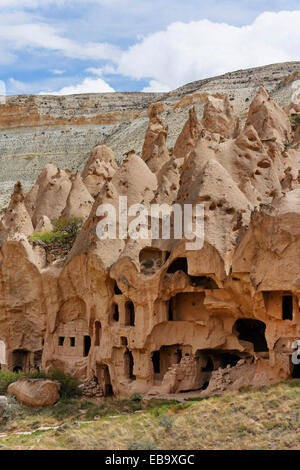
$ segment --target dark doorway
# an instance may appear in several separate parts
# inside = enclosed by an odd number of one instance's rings
[[[154,351],[152,355],[152,360],[154,373],[156,374],[160,374],[160,351]]]
[[[291,295],[284,295],[282,298],[282,319],[285,320],[292,320],[293,318],[293,296]]]
[[[12,354],[12,368],[14,372],[22,371],[23,372],[27,372],[29,369],[29,352],[26,350],[14,350]]]
[[[84,336],[84,357],[87,357],[89,353],[91,345],[91,340],[90,336]]]
[[[187,274],[188,272],[188,268],[187,259],[185,258],[177,258],[172,262],[167,271],[167,273],[169,273],[173,274],[180,270]]]
[[[136,376],[133,373],[134,365],[134,361],[133,356],[131,351],[127,349],[127,350],[124,355],[124,359],[125,373],[127,377],[131,380],[136,380]]]
[[[134,306],[133,302],[129,301],[125,303],[125,326],[135,326],[135,313]]]
[[[120,290],[116,282],[114,285],[114,294],[117,295],[122,295],[122,291]]]
[[[216,283],[212,278],[204,276],[188,276],[190,277],[191,285],[194,287],[198,287],[209,290],[218,289],[218,285]]]
[[[267,343],[265,337],[265,333],[266,325],[261,321],[253,319],[240,319],[235,322],[233,329],[233,332],[238,335],[239,340],[247,341],[253,343],[255,353],[256,352],[261,352],[268,351]]]
[[[95,346],[100,346],[101,336],[102,331],[101,327],[101,323],[98,321],[96,321],[95,324]]]
[[[168,321],[172,321],[174,320],[173,309],[173,298],[171,298],[168,303]]]
[[[117,303],[116,305],[115,303],[114,308],[113,318],[115,322],[119,322],[119,308]]]

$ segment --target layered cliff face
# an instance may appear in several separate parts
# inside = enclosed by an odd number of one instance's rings
[[[59,167],[82,171],[91,149],[100,144],[106,144],[115,152],[117,162],[121,161],[128,150],[134,148],[138,155],[142,154],[144,136],[148,123],[147,109],[151,103],[158,102],[164,104],[163,120],[168,129],[166,144],[169,150],[174,147],[179,133],[186,121],[189,109],[194,106],[200,118],[209,94],[221,99],[226,95],[235,112],[244,121],[248,107],[255,94],[257,87],[263,84],[266,89],[281,107],[289,104],[291,93],[291,83],[300,75],[300,62],[273,65],[230,73],[221,76],[194,82],[167,94],[123,93],[64,96],[21,96],[7,97],[6,104],[0,107],[0,206],[6,206],[16,180],[20,180],[28,191],[46,164],[52,162]]]
[[[295,117],[295,109],[290,105],[285,110],[273,101],[264,87],[258,87],[242,124],[227,96],[207,96],[202,120],[195,107],[186,108],[186,121],[179,132],[173,149],[168,148],[168,127],[164,119],[165,107],[159,102],[148,107],[148,118],[141,158],[130,146],[120,167],[116,165],[113,152],[102,144],[93,150],[81,173],[58,169],[53,163],[46,165],[31,190],[25,194],[21,183],[17,183],[8,208],[0,227],[0,337],[6,360],[2,367],[27,370],[37,367],[62,369],[80,378],[96,378],[104,395],[113,394],[127,396],[136,393],[163,395],[197,390],[204,394],[249,385],[259,385],[299,376],[299,368],[292,362],[293,342],[300,336],[300,276],[299,267],[300,149],[298,139],[298,125],[291,125],[290,112]],[[204,205],[204,244],[195,250],[188,246],[186,238],[155,238],[148,222],[139,228],[147,231],[148,238],[120,236],[115,239],[99,239],[97,227],[104,217],[96,210],[103,204],[110,204],[117,214],[116,227],[121,229],[120,198],[126,196],[128,206],[143,204],[148,210],[153,204]],[[49,260],[43,243],[32,243],[30,236],[36,230],[50,230],[53,218],[82,216],[84,225],[66,259]]]

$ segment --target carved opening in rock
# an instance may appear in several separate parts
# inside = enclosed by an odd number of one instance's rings
[[[171,263],[167,271],[167,273],[173,274],[180,270],[187,274],[188,274],[188,266],[187,259],[185,258],[177,258]]]
[[[161,267],[163,263],[163,255],[161,250],[156,248],[148,247],[146,248],[142,249],[139,255],[140,269],[141,272],[145,274],[152,274],[159,270]]]
[[[228,366],[233,367],[239,362],[243,355],[239,355],[238,351],[220,350],[208,349],[210,350],[198,350],[195,355],[196,360],[198,365],[197,366],[198,372],[195,378],[195,388],[198,383],[198,390],[205,390],[209,385],[210,380],[212,375],[212,372],[218,370],[219,368],[224,369],[228,367]]]
[[[90,336],[86,336],[88,335],[84,336],[84,357],[87,357],[89,353],[91,345],[91,340]]]
[[[119,322],[119,309],[118,304],[114,304],[114,309],[113,318],[115,322]]]
[[[14,350],[12,354],[12,368],[13,372],[17,372],[20,371],[24,372],[28,372],[29,368],[29,363],[30,355],[29,351],[25,350]]]
[[[127,346],[128,345],[128,341],[126,337],[121,337],[121,345],[123,346]]]
[[[291,377],[299,379],[300,377],[300,364],[293,364],[292,360],[292,356],[290,356],[291,372]]]
[[[125,305],[125,326],[135,326],[135,314],[134,305],[132,301],[128,301]]]
[[[293,320],[293,296],[291,295],[284,295],[282,298],[282,319],[285,320]]]
[[[266,326],[264,322],[258,320],[252,319],[238,319],[235,323],[233,328],[233,332],[237,335],[239,340],[249,342],[253,344],[254,350],[256,352],[264,352],[268,351],[268,348],[265,336],[265,332]]]
[[[70,337],[70,347],[75,347],[76,343],[76,341],[75,337]]]
[[[95,346],[100,346],[101,337],[102,333],[101,322],[97,321],[95,323]]]
[[[179,364],[181,360],[182,356],[182,351],[179,345],[174,345],[170,346],[162,346],[159,351],[153,351],[152,358],[154,377],[155,380],[162,380],[164,376],[170,367],[175,364]]]
[[[181,293],[177,294],[169,300],[168,307],[168,321],[190,321],[201,320],[206,311],[204,304],[205,292],[188,292],[186,293]]]
[[[59,336],[58,341],[58,345],[60,346],[64,346],[64,343],[65,337]]]
[[[152,355],[152,359],[154,374],[160,374],[160,351],[154,351]]]
[[[34,368],[38,371],[40,370],[42,362],[42,358],[43,350],[37,350],[39,351],[35,351],[33,357],[34,364]]]
[[[102,386],[103,392],[105,397],[113,396],[113,387],[112,387],[110,374],[108,366],[103,364],[97,364],[96,367],[96,374],[98,381],[98,383]]]
[[[124,354],[124,363],[125,375],[128,379],[132,380],[136,380],[136,376],[133,373],[134,365],[134,361],[133,356],[131,351],[127,349],[125,353]]]
[[[191,283],[192,286],[195,287],[200,287],[204,289],[210,290],[217,289],[219,288],[215,281],[212,278],[204,276],[189,276]]]
[[[122,291],[120,290],[116,282],[115,281],[114,288],[114,294],[117,295],[123,295]]]

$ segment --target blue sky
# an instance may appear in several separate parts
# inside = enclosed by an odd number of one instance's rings
[[[300,10],[299,1],[217,0],[208,1],[186,0],[0,0],[0,79],[5,83],[8,94],[43,93],[64,94],[88,92],[129,91],[168,91],[188,82],[242,68],[290,60],[300,60]]]

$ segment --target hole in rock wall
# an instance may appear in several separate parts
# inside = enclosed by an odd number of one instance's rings
[[[112,388],[110,373],[108,365],[98,364],[96,366],[96,374],[98,381],[98,383],[102,386],[103,392],[105,397],[113,396],[113,386]]]
[[[282,298],[282,319],[285,320],[293,320],[293,296],[291,295],[284,295]]]
[[[134,306],[133,302],[129,301],[125,303],[125,326],[135,326],[135,313]]]
[[[292,360],[292,356],[290,356],[290,360],[291,376],[292,378],[296,378],[299,379],[300,377],[300,364],[293,364]]]
[[[147,274],[152,274],[159,270],[161,267],[163,263],[163,255],[161,250],[159,249],[149,247],[147,248],[142,249],[139,255],[140,269],[142,273]]]
[[[160,351],[154,351],[152,355],[152,359],[154,374],[160,374]]]
[[[60,346],[64,346],[64,343],[65,337],[60,336],[58,339],[58,345]]]
[[[91,345],[91,340],[90,336],[84,336],[84,357],[87,357],[89,353]]]
[[[118,304],[114,304],[114,309],[113,318],[115,322],[119,322],[119,309]]]
[[[233,333],[237,334],[239,340],[249,342],[253,344],[254,350],[256,352],[261,352],[268,351],[268,348],[265,336],[266,325],[261,321],[253,319],[240,319],[235,322],[233,329]]]
[[[133,356],[131,351],[127,349],[127,350],[124,355],[124,362],[125,372],[125,376],[131,380],[136,380],[136,378],[134,374],[133,373],[134,365],[134,361]]]
[[[102,333],[101,324],[99,321],[96,321],[95,324],[95,346],[100,346],[101,336]]]
[[[123,346],[127,346],[128,345],[128,341],[126,337],[121,337],[121,345]]]
[[[204,276],[189,276],[191,283],[192,286],[194,287],[198,287],[209,290],[217,289],[219,288],[215,281],[212,278]]]
[[[76,343],[75,337],[70,337],[70,347],[75,347]]]
[[[115,281],[114,288],[114,294],[117,295],[123,295],[122,291],[120,290],[116,282]]]
[[[207,313],[206,309],[204,305],[205,293],[203,292],[189,292],[185,293],[181,293],[177,294],[168,301],[167,313],[168,315],[168,321],[192,321],[199,320],[203,319],[207,317]]]
[[[171,263],[167,271],[167,273],[173,274],[180,270],[187,274],[188,274],[188,266],[187,259],[185,258],[177,258]]]
[[[15,372],[21,371],[24,372],[28,372],[29,370],[29,351],[25,350],[14,350],[12,354],[12,370]]]
[[[162,346],[159,351],[153,351],[152,358],[154,377],[157,380],[162,380],[165,374],[172,365],[180,363],[182,356],[182,351],[178,344],[173,346]]]

